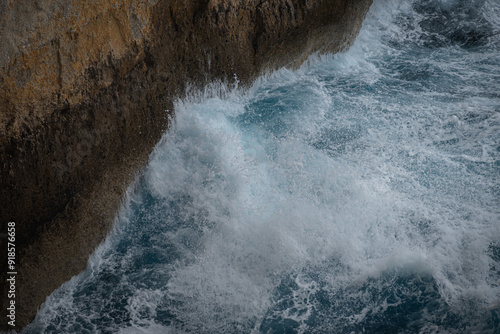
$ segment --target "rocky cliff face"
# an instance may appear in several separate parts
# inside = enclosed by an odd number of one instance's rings
[[[38,307],[55,288],[85,267],[88,256],[108,232],[125,189],[144,163],[153,147],[167,127],[173,99],[183,96],[187,84],[198,88],[213,80],[233,81],[235,76],[245,85],[265,69],[298,65],[312,52],[337,51],[350,45],[372,0],[102,0],[98,1],[76,0],[0,0],[0,199],[1,249],[5,255],[7,222],[16,222],[16,328],[21,328],[32,320]],[[7,286],[5,282],[6,262],[2,259],[2,284],[1,329],[6,330]]]

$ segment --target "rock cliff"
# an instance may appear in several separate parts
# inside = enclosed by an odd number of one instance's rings
[[[313,52],[335,52],[347,47],[357,33],[372,0],[42,0],[0,0],[0,236],[2,253],[6,254],[7,222],[16,222],[16,329],[22,328],[32,320],[39,306],[54,289],[84,268],[89,255],[103,239],[111,226],[125,189],[146,161],[151,150],[167,127],[174,99],[184,96],[187,85],[200,87],[213,80],[232,81],[236,76],[241,83],[248,84],[262,71],[282,66],[297,66]],[[13,329],[6,323],[7,294],[6,262],[2,255],[1,330]]]

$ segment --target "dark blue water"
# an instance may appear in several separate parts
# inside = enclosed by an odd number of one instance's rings
[[[500,333],[500,3],[496,1],[425,0],[407,1],[376,0],[353,47],[345,53],[312,58],[297,71],[283,69],[259,79],[248,91],[215,84],[202,92],[193,92],[176,106],[172,127],[157,146],[144,173],[131,186],[112,233],[91,258],[86,270],[66,283],[49,297],[26,333]]]

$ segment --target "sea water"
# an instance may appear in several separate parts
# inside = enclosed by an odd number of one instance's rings
[[[336,55],[313,56],[298,70],[281,69],[258,79],[248,90],[233,85],[213,84],[177,102],[171,125],[155,149],[145,170],[130,188],[111,234],[90,259],[86,270],[63,285],[49,297],[25,333],[500,333],[500,3],[495,0],[375,0],[352,48]]]

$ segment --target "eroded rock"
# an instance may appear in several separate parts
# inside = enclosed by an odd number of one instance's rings
[[[151,150],[167,127],[173,100],[185,94],[186,84],[199,88],[212,80],[232,81],[236,76],[242,84],[248,84],[262,71],[282,66],[297,66],[313,52],[335,52],[347,47],[357,33],[371,0],[276,0],[272,1],[252,0],[104,0],[96,1],[0,0],[0,172],[1,234],[5,237],[8,221],[15,221],[17,255],[16,328],[21,329],[33,319],[39,306],[54,289],[84,268],[89,255],[103,239],[111,226],[125,189],[146,161]],[[6,319],[7,298],[3,298],[1,318]],[[3,276],[2,296],[6,296],[8,287]],[[2,320],[2,330],[12,329]],[[1,249],[6,249],[6,239],[2,238]],[[1,263],[2,274],[6,273],[6,263]]]

